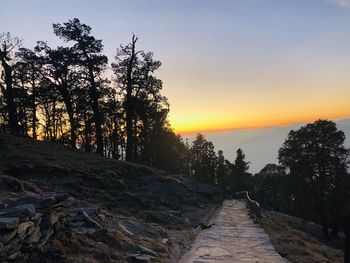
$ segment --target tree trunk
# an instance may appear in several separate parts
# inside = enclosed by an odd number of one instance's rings
[[[31,100],[32,106],[32,135],[35,140],[37,138],[36,127],[36,103],[37,91],[35,85],[35,79],[33,75],[32,78],[32,102]]]
[[[98,99],[98,94],[96,86],[92,65],[89,65],[90,87],[90,94],[92,101],[92,107],[94,118],[96,135],[97,153],[101,155],[103,155],[103,141],[102,130],[101,126],[102,124],[99,106]]]
[[[137,133],[138,129],[137,124],[137,118],[134,113],[133,126],[133,150],[134,156],[133,158],[134,162],[139,162],[138,153],[138,145],[139,141],[138,143]]]
[[[90,140],[89,136],[91,132],[91,128],[90,125],[91,125],[90,121],[86,115],[85,113],[84,115],[84,125],[85,123],[84,135],[85,139],[84,146],[86,152],[91,152],[91,147]]]
[[[134,162],[135,160],[134,146],[135,142],[134,133],[133,121],[134,117],[134,109],[132,99],[132,70],[134,65],[135,53],[135,46],[137,39],[138,38],[133,35],[132,40],[132,50],[127,70],[127,85],[126,90],[127,88],[126,101],[126,126],[127,134],[126,157],[126,161]]]
[[[70,124],[70,133],[71,145],[75,150],[76,146],[76,139],[77,141],[76,134],[76,126],[74,116],[73,106],[72,105],[71,98],[68,91],[67,86],[64,82],[63,84],[58,87],[60,87],[59,89],[61,93],[67,112]]]
[[[322,224],[323,235],[326,240],[330,239],[329,238],[329,236],[328,225],[326,221],[323,221]]]
[[[331,233],[331,237],[336,239],[338,238],[339,226],[338,222],[335,220],[333,220],[332,223]]]
[[[98,101],[99,97],[96,84],[95,77],[93,70],[94,65],[86,51],[87,50],[83,50],[84,55],[86,59],[87,63],[90,85],[89,89],[90,97],[92,101],[92,109],[94,118],[95,126],[96,140],[97,148],[96,152],[100,155],[103,155],[104,151],[103,150],[103,144],[102,127],[101,113],[100,115],[99,103]]]
[[[6,63],[5,58],[2,58],[1,61],[4,68],[5,77],[6,91],[4,95],[6,99],[7,103],[8,116],[9,120],[9,129],[11,134],[15,135],[19,135],[19,127],[17,117],[17,111],[15,102],[14,98],[13,89],[12,83],[13,85],[12,74],[12,67],[8,64]]]
[[[33,93],[32,110],[32,131],[33,131],[32,135],[35,140],[37,138],[36,129],[36,112],[35,97]]]

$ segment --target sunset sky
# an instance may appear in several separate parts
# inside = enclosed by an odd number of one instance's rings
[[[350,116],[350,1],[342,0],[190,0],[134,0],[126,1],[104,0],[97,1],[79,0],[1,0],[0,15],[0,32],[10,32],[15,36],[23,39],[24,46],[32,48],[37,40],[46,40],[52,46],[64,44],[52,33],[52,23],[63,22],[76,17],[93,28],[93,35],[103,40],[105,47],[104,52],[112,62],[118,46],[130,40],[132,32],[140,36],[139,49],[154,51],[156,58],[162,61],[163,65],[157,74],[164,82],[163,94],[168,97],[171,106],[170,121],[176,132],[186,132],[260,127],[289,124],[323,118],[335,119]]]

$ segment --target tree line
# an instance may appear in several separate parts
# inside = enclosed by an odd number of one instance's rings
[[[319,222],[322,226],[323,230],[323,234],[326,239],[333,238],[337,238],[338,234],[342,227],[349,229],[350,220],[350,176],[348,172],[349,156],[349,149],[345,148],[345,135],[343,131],[338,130],[334,122],[327,120],[320,120],[306,125],[297,130],[291,130],[288,135],[284,143],[279,150],[279,164],[267,164],[255,177],[255,191],[256,197],[264,206],[309,220]],[[348,239],[350,234],[348,231]]]
[[[285,213],[318,223],[322,226],[324,240],[338,240],[340,231],[345,234],[344,254],[345,258],[344,262],[350,262],[350,175],[348,170],[349,160],[349,150],[345,146],[345,135],[343,131],[337,129],[336,125],[333,121],[325,120],[319,120],[304,126],[297,130],[291,130],[278,153],[279,164],[268,164],[259,172],[253,176],[247,172],[238,182],[245,182],[241,184],[234,183],[231,188],[238,190],[248,190],[254,198],[265,208]]]
[[[169,104],[166,97],[161,95],[162,81],[154,75],[162,63],[155,59],[153,53],[137,49],[138,37],[133,35],[130,43],[120,46],[113,62],[108,65],[108,58],[103,53],[102,40],[96,39],[91,33],[91,28],[76,18],[62,24],[53,24],[53,31],[66,45],[51,48],[45,41],[38,41],[34,49],[22,48],[20,40],[7,33],[0,34],[0,66],[1,71],[0,86],[1,90],[0,103],[0,124],[1,130],[17,135],[24,135],[39,139],[54,141],[76,148],[113,158],[142,163],[158,167],[166,166],[167,159],[180,156],[179,152],[185,147],[181,138],[173,133],[167,119]],[[112,69],[114,76],[106,77],[108,67]]]
[[[236,159],[232,163],[224,158],[222,150],[215,156],[212,143],[205,140],[204,136],[198,135],[192,146],[192,174],[199,180],[216,185],[220,188],[223,194],[230,197],[236,192],[246,191],[265,208],[281,212],[321,224],[324,239],[338,240],[340,231],[345,234],[345,243],[344,248],[345,262],[350,262],[350,197],[349,150],[345,146],[345,135],[343,131],[339,130],[333,121],[325,120],[318,120],[304,126],[297,130],[291,130],[278,152],[278,164],[268,164],[259,172],[253,175],[249,171],[249,165],[242,150],[238,148]]]
[[[108,62],[107,56],[103,54],[103,42],[92,35],[92,28],[76,18],[64,23],[53,24],[53,33],[67,44],[51,48],[45,41],[40,41],[31,49],[23,47],[21,41],[9,33],[0,33],[0,68],[1,72],[0,83],[0,130],[16,135],[30,136],[36,139],[53,141],[89,152],[93,152],[111,158],[135,162],[171,171],[192,174],[199,180],[211,184],[225,185],[228,180],[222,175],[227,173],[227,161],[223,156],[222,151],[214,152],[214,145],[199,134],[191,145],[173,132],[167,118],[170,106],[166,97],[161,94],[163,83],[155,74],[161,65],[161,61],[155,59],[153,53],[138,49],[138,37],[133,34],[130,42],[119,47],[112,63]],[[108,76],[108,69],[112,69],[112,76]],[[231,164],[230,171],[234,168]]]

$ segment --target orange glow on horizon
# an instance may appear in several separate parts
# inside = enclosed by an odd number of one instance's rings
[[[283,126],[287,126],[300,123],[312,122],[321,119],[325,119],[336,120],[341,119],[350,118],[350,112],[345,114],[336,114],[334,115],[330,114],[326,114],[318,116],[307,116],[295,119],[291,118],[284,120],[275,120],[271,119],[261,120],[254,122],[248,122],[250,121],[239,123],[231,120],[224,122],[220,122],[215,121],[211,122],[205,122],[201,123],[197,122],[187,126],[180,126],[172,125],[174,132],[184,136],[188,135],[192,135],[198,133],[206,133],[225,132],[237,130],[247,130],[264,128],[273,127]]]

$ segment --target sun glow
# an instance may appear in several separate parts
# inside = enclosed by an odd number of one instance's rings
[[[169,116],[170,122],[175,132],[183,135],[192,134],[200,132],[216,132],[232,130],[239,130],[261,128],[277,126],[283,126],[298,123],[312,122],[318,119],[329,119],[334,120],[350,117],[350,109],[344,113],[340,112],[328,113],[311,113],[299,116],[293,115],[278,118],[278,116],[270,115],[249,116],[243,117],[243,116],[235,118],[223,117],[216,118],[216,116],[203,114],[197,116],[193,114]]]

